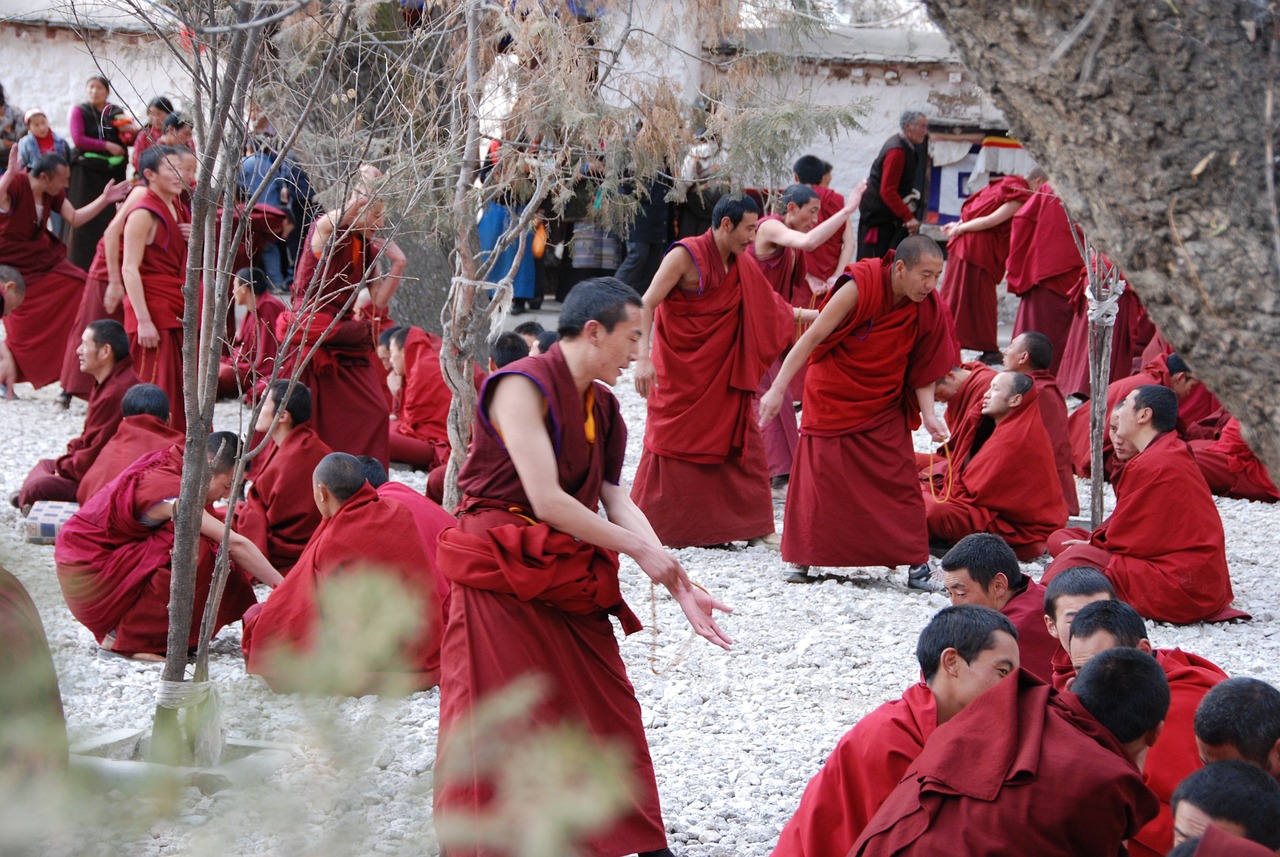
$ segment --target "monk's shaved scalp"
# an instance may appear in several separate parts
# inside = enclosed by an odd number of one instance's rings
[[[1052,341],[1045,335],[1037,331],[1027,331],[1019,335],[1033,369],[1040,370],[1047,370],[1052,364],[1054,353],[1054,347]]]
[[[248,285],[254,295],[260,296],[268,291],[271,286],[271,282],[265,271],[257,267],[245,267],[237,271],[235,275],[237,279]]]
[[[1041,182],[1045,182],[1049,181],[1049,177],[1047,173],[1042,167],[1036,166],[1027,173],[1025,177],[1029,183]]]
[[[966,663],[971,663],[982,652],[993,648],[996,644],[994,633],[1002,631],[1017,639],[1019,634],[1011,621],[1000,612],[979,605],[963,604],[944,608],[931,619],[919,636],[916,651],[917,658],[925,681],[931,682],[938,670],[943,652],[947,649],[954,649]]]
[[[1133,648],[1137,647],[1142,640],[1148,640],[1147,628],[1142,617],[1131,605],[1116,599],[1093,602],[1082,607],[1076,614],[1070,629],[1070,640],[1087,639],[1100,631],[1105,631],[1111,634],[1119,646]]]
[[[157,172],[162,161],[167,157],[176,154],[176,150],[172,147],[161,144],[157,144],[150,147],[139,156],[137,171],[138,176],[144,176],[146,172]]]
[[[210,433],[206,442],[206,452],[211,469],[214,475],[222,475],[232,472],[241,453],[241,445],[240,438],[235,433],[224,431]]]
[[[943,259],[943,252],[937,243],[931,238],[924,235],[916,234],[908,237],[901,242],[896,249],[894,259],[903,262],[907,269],[911,269],[925,260],[933,261]]]
[[[1244,831],[1244,837],[1274,851],[1280,848],[1280,783],[1257,766],[1238,760],[1225,760],[1204,767],[1187,776],[1174,791],[1170,800],[1174,813],[1183,801],[1194,806],[1214,821],[1225,821],[1239,825]]]
[[[308,387],[300,382],[291,384],[290,379],[277,379],[268,386],[267,391],[278,413],[288,413],[296,427],[311,420],[313,409],[312,394]]]
[[[526,336],[531,336],[535,337],[545,331],[545,329],[542,324],[536,321],[526,321],[516,326],[512,332],[523,337]]]
[[[943,571],[955,571],[966,568],[971,579],[981,587],[984,593],[988,592],[997,574],[1004,574],[1010,589],[1017,590],[1024,585],[1025,580],[1015,553],[1001,537],[986,533],[978,533],[963,537],[943,558],[941,562]]]
[[[129,356],[130,352],[128,335],[121,323],[112,319],[99,319],[88,324],[86,328],[91,334],[94,343],[99,347],[110,347],[113,355],[113,361],[118,362]]]
[[[1046,585],[1044,601],[1044,611],[1046,615],[1056,619],[1056,608],[1059,598],[1074,596],[1089,596],[1106,594],[1111,600],[1117,597],[1114,587],[1100,570],[1088,566],[1074,566],[1059,573]]]
[[[336,452],[327,455],[322,459],[313,472],[313,480],[326,488],[340,502],[344,502],[361,489],[367,482],[364,467],[356,457],[346,453]]]
[[[495,367],[501,368],[519,359],[529,356],[529,345],[520,334],[513,332],[503,332],[490,346],[489,356]]]
[[[386,328],[378,335],[378,345],[385,347],[389,347],[392,339],[399,330],[401,330],[400,326]]]
[[[1149,733],[1164,721],[1170,704],[1170,692],[1167,678],[1163,669],[1151,655],[1136,649],[1123,647],[1111,649],[1094,656],[1080,670],[1072,689],[1088,712],[1122,743],[1127,744]],[[1095,604],[1109,604],[1118,602],[1095,602]]]
[[[157,384],[135,384],[128,389],[122,398],[121,404],[122,416],[126,417],[142,415],[149,415],[166,422],[170,415],[170,403],[166,393]]]
[[[628,284],[614,277],[601,277],[582,281],[572,287],[563,304],[559,320],[558,332],[561,339],[571,340],[580,335],[588,322],[594,320],[601,324],[607,332],[611,332],[619,321],[627,317],[627,308],[633,306],[638,308],[642,306],[640,295]]]
[[[362,467],[365,478],[373,488],[377,488],[389,481],[389,477],[386,469],[379,460],[367,455],[357,456],[357,459]]]
[[[1235,748],[1243,758],[1265,769],[1269,766],[1271,753],[1280,740],[1280,691],[1265,681],[1248,677],[1232,677],[1216,685],[1203,698],[1195,714],[1194,728],[1197,738],[1205,744],[1214,747],[1228,745]]]
[[[13,282],[15,296],[25,296],[26,290],[26,285],[25,280],[20,271],[16,268],[10,265],[0,265],[0,284]]]
[[[66,159],[54,152],[50,152],[39,156],[30,169],[30,177],[39,178],[54,174],[60,168],[69,166]]]
[[[1165,357],[1166,365],[1170,374],[1191,373],[1190,367],[1180,355],[1176,353],[1170,353]]]
[[[783,192],[780,199],[782,209],[785,210],[790,204],[794,204],[798,207],[803,207],[813,200],[818,198],[818,194],[807,184],[794,184],[787,187]]]
[[[1173,431],[1176,427],[1178,415],[1178,400],[1174,391],[1162,385],[1151,384],[1137,387],[1131,394],[1134,410],[1138,411],[1149,408],[1152,413],[1151,424],[1159,432]]]

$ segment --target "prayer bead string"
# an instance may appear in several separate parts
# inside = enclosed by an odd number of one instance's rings
[[[950,499],[954,485],[954,469],[949,447],[949,441],[944,441],[942,448],[946,463],[946,470],[944,478],[943,496],[939,498],[936,492],[933,475],[933,467],[935,460],[935,454],[931,449],[929,460],[929,476],[928,481],[931,495],[935,502],[946,504]]]
[[[697,635],[696,632],[691,631],[689,636],[670,662],[660,671],[657,666],[658,637],[661,632],[658,623],[656,585],[651,579],[651,630],[649,664],[651,672],[656,676],[662,676],[681,664],[686,658]],[[691,581],[692,585],[707,592],[705,588],[698,584]]]

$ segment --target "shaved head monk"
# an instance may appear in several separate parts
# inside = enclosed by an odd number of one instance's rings
[[[82,507],[58,533],[54,554],[59,582],[71,613],[93,633],[102,649],[138,660],[162,661],[167,645],[171,567],[174,535],[172,519],[181,481],[182,451],[180,445],[147,455],[134,463]],[[228,495],[240,447],[237,436],[228,432],[210,433],[207,448],[211,475],[205,501],[210,504]],[[206,509],[202,517],[193,616],[201,616],[213,577],[215,548],[223,538],[224,523]],[[253,543],[233,531],[228,546],[232,561],[259,581],[273,587],[282,579]],[[256,600],[247,577],[233,573],[227,580],[214,631],[240,618]],[[192,623],[189,646],[197,646],[201,622]]]
[[[1149,619],[1175,623],[1222,620],[1246,616],[1230,608],[1232,589],[1226,560],[1224,531],[1217,508],[1189,450],[1175,432],[1178,408],[1175,392],[1163,386],[1145,385],[1129,393],[1117,413],[1118,437],[1134,445],[1138,452],[1125,466],[1116,487],[1117,504],[1111,515],[1092,534],[1078,528],[1060,530],[1050,539],[1050,550],[1054,557],[1042,580],[1050,581],[1058,569],[1084,564],[1101,568],[1116,588],[1117,595]]]
[[[749,250],[755,240],[760,209],[750,197],[725,195],[713,209],[714,226],[701,236],[679,240],[669,249],[643,299],[639,353],[635,370],[636,390],[648,400],[645,439],[631,495],[665,546],[709,546],[774,536],[774,519],[769,473],[760,432],[754,419],[753,404],[762,377],[792,339],[797,321],[815,316],[812,310],[793,309],[772,287]]]
[[[489,352],[489,372],[495,371],[519,359],[529,356],[530,346],[523,337],[512,331],[502,333],[491,345]]]
[[[333,451],[317,435],[311,426],[312,400],[309,389],[301,383],[292,384],[288,379],[277,379],[267,386],[254,431],[271,436],[264,449],[252,463],[252,481],[245,493],[244,502],[236,506],[235,528],[255,544],[282,574],[287,574],[302,553],[321,521],[321,514],[311,496],[311,475],[320,462]]]
[[[626,434],[617,401],[609,389],[635,358],[642,337],[640,297],[620,279],[602,278],[577,283],[565,300],[559,322],[560,339],[547,353],[516,361],[488,378],[478,402],[472,450],[459,476],[458,527],[441,533],[437,561],[453,586],[443,648],[439,753],[474,774],[436,783],[435,817],[461,820],[480,812],[493,798],[495,783],[476,768],[477,748],[469,737],[473,707],[521,676],[540,676],[546,692],[527,715],[531,731],[571,723],[622,747],[631,766],[630,803],[608,829],[583,844],[584,851],[598,857],[669,854],[654,773],[637,702],[609,618],[616,615],[627,635],[642,627],[622,597],[618,582],[619,552],[631,556],[649,578],[669,589],[697,633],[725,649],[731,643],[712,618],[712,609],[726,609],[704,591],[693,587],[679,561],[664,549],[644,515],[631,500],[621,476]],[[451,855],[491,853],[451,847]]]
[[[1053,347],[1049,338],[1036,331],[1026,331],[1013,339],[1003,352],[1003,367],[1005,371],[1019,372],[1030,376],[1036,387],[1041,416],[1052,447],[1068,515],[1078,515],[1080,511],[1074,475],[1071,444],[1068,425],[1068,413],[1064,397],[1048,367],[1052,364]]]
[[[169,403],[166,395],[158,386],[149,384],[136,384],[124,394],[120,404],[122,418],[118,428],[79,483],[76,493],[76,502],[83,506],[98,492],[133,463],[148,454],[184,444],[186,436],[169,425]]]
[[[1021,560],[1029,561],[1046,553],[1048,537],[1067,523],[1066,505],[1058,491],[1044,491],[1044,485],[1056,485],[1056,463],[1037,403],[1038,393],[1030,376],[1014,372],[1001,372],[993,378],[981,404],[980,418],[975,429],[958,443],[949,459],[945,474],[926,474],[922,490],[930,542],[950,546],[971,533],[991,533],[1001,537]]]
[[[784,828],[771,857],[845,857],[865,826],[900,780],[937,726],[949,720],[980,695],[1018,668],[1019,660],[1017,632],[1008,618],[991,609],[975,605],[961,605],[942,609],[920,633],[916,653],[924,679],[906,690],[901,698],[884,704],[861,719],[840,741],[806,788],[795,814]]]
[[[950,437],[931,453],[916,453],[917,466],[923,474],[930,473],[938,477],[944,477],[949,469],[950,456],[953,450],[970,447],[982,418],[983,401],[997,372],[981,361],[971,361],[950,368],[934,385],[934,401],[946,404],[944,418]]]
[[[244,395],[252,402],[272,373],[279,346],[276,329],[278,319],[287,309],[283,302],[271,292],[271,280],[261,268],[247,267],[236,272],[232,284],[234,305],[243,308],[244,314],[238,323],[229,354],[222,356],[218,377],[218,395],[222,398],[233,398]]]
[[[23,509],[40,500],[75,501],[79,484],[120,425],[122,400],[128,389],[140,382],[133,369],[128,337],[119,322],[105,319],[91,323],[83,332],[77,352],[81,368],[93,378],[94,383],[82,433],[67,444],[66,452],[56,460],[40,460],[26,477],[17,504]]]
[[[1143,771],[1144,781],[1161,802],[1160,814],[1137,833],[1130,842],[1130,854],[1136,857],[1161,857],[1174,845],[1174,814],[1170,803],[1174,790],[1186,776],[1202,767],[1192,730],[1196,708],[1211,688],[1227,678],[1225,672],[1204,658],[1176,649],[1153,649],[1148,639],[1145,624],[1136,610],[1121,601],[1102,601],[1084,606],[1077,614],[1071,626],[1069,648],[1073,664],[1077,670],[1099,653],[1120,647],[1135,649],[1152,655],[1164,671],[1169,684],[1170,704],[1161,739],[1149,751]]]
[[[1254,766],[1242,761],[1229,760],[1211,764],[1191,774],[1179,784],[1172,797],[1174,818],[1173,840],[1176,845],[1190,838],[1203,835],[1210,824],[1241,838],[1263,845],[1273,853],[1280,851],[1280,783]]]
[[[1273,777],[1280,779],[1280,690],[1257,678],[1236,677],[1220,683],[1205,696],[1196,712],[1194,723],[1196,742],[1201,758],[1206,764],[1229,759],[1240,759],[1256,765]]]
[[[942,267],[941,249],[927,236],[913,236],[900,243],[896,255],[856,262],[838,281],[815,322],[791,350],[768,392],[760,400],[760,418],[765,423],[779,412],[792,377],[808,362],[800,439],[788,493],[782,540],[783,558],[801,567],[791,579],[804,583],[808,566],[913,566],[912,574],[927,580],[928,535],[910,431],[921,419],[936,441],[946,437],[946,428],[934,413],[934,383],[959,361],[948,317],[933,293]],[[861,521],[859,538],[847,538],[848,521]]]
[[[0,264],[16,268],[24,282],[25,300],[17,300],[17,288],[10,288],[5,300],[6,349],[12,361],[12,377],[0,381],[8,386],[25,381],[38,388],[58,380],[68,339],[77,331],[77,314],[86,273],[67,260],[67,248],[47,227],[50,215],[58,214],[73,227],[86,225],[110,204],[123,199],[129,187],[109,181],[100,196],[77,210],[65,197],[71,171],[66,161],[56,153],[42,154],[28,172],[21,169],[15,146],[10,149],[8,167],[0,177],[0,235]],[[9,283],[18,283],[12,276],[3,278]]]
[[[1124,841],[1156,814],[1158,803],[1141,781],[1141,767],[1147,750],[1159,737],[1169,697],[1166,677],[1150,656],[1127,649],[1100,654],[1080,673],[1077,693],[1059,694],[1022,670],[996,684],[935,732],[903,778],[868,825],[849,857],[957,854],[1124,855]]]
[[[1261,845],[1228,832],[1214,824],[1207,824],[1202,835],[1185,840],[1168,853],[1168,857],[1271,857],[1277,852]]]
[[[984,187],[968,197],[962,205],[960,219],[943,226],[943,233],[948,239],[947,265],[939,291],[954,319],[956,334],[961,347],[981,351],[983,360],[994,363],[998,358],[998,285],[1004,279],[1006,260],[1009,254],[1012,218],[1031,196],[1031,188],[1025,177],[1013,175],[994,178]]]
[[[412,514],[395,500],[381,498],[367,481],[360,460],[344,453],[331,453],[323,457],[312,473],[313,501],[324,519],[287,577],[266,602],[245,614],[242,648],[248,673],[262,675],[272,689],[280,692],[307,691],[297,680],[277,670],[272,656],[277,652],[304,651],[312,645],[323,617],[319,614],[319,593],[331,578],[357,573],[386,574],[405,588],[406,596],[418,599],[423,607],[422,626],[393,663],[369,665],[372,671],[408,672],[414,689],[434,687],[439,677],[441,626],[432,619],[435,598],[430,561]],[[358,696],[369,689],[363,682],[349,691]]]
[[[1116,597],[1114,588],[1102,573],[1093,567],[1078,566],[1061,571],[1044,587],[1044,621],[1049,634],[1060,643],[1051,661],[1053,675],[1051,683],[1056,690],[1066,690],[1069,682],[1075,675],[1075,669],[1067,649],[1070,639],[1070,628],[1076,614],[1086,605],[1095,601],[1112,600]]]
[[[836,278],[853,259],[856,251],[856,234],[850,217],[839,218],[843,228],[836,231],[815,249],[802,251],[805,262],[807,286],[813,296],[817,296],[829,290]],[[793,165],[793,179],[796,184],[808,186],[816,193],[819,201],[817,224],[823,224],[835,217],[846,205],[845,197],[830,187],[835,169],[832,164],[814,155],[802,155]],[[852,203],[852,208],[857,208],[865,188],[865,180],[855,189],[859,199]]]
[[[989,534],[977,534],[964,537],[942,559],[942,580],[944,588],[953,605],[976,604],[998,611],[1007,616],[1017,629],[1022,668],[1047,683],[1052,675],[1051,660],[1058,647],[1057,640],[1048,634],[1041,618],[1044,599],[1044,588],[1022,572],[1014,552],[1000,537]]]

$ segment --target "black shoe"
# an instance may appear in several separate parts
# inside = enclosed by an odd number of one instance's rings
[[[907,583],[908,589],[929,592],[940,592],[942,588],[934,579],[930,563],[926,562],[919,565],[913,566],[908,570]]]
[[[665,848],[657,850],[637,853],[637,857],[675,857],[674,853],[668,848]]]
[[[9,498],[11,505],[15,508],[20,508],[20,501],[19,503],[20,493],[18,492],[13,492]]]
[[[796,565],[794,571],[784,579],[786,583],[801,584],[808,584],[817,582],[817,578],[809,574],[809,566],[805,565]]]
[[[59,394],[56,400],[55,404],[64,410],[68,410],[71,402],[72,395],[64,391]]]

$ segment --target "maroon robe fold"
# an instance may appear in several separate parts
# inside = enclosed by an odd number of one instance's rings
[[[94,380],[92,376],[80,370],[77,349],[80,343],[80,334],[93,321],[109,318],[123,323],[123,304],[117,306],[114,312],[108,313],[105,308],[105,294],[108,287],[109,274],[105,257],[105,238],[100,238],[93,260],[87,273],[78,313],[78,320],[68,336],[60,378],[60,385],[64,392],[82,398],[87,398],[92,391]]]
[[[1207,438],[1188,441],[1197,465],[1215,495],[1270,503],[1280,500],[1280,491],[1272,480],[1266,467],[1256,456],[1243,437],[1239,421],[1220,410],[1216,418],[1209,419],[1215,424],[1213,434]]]
[[[1036,387],[1042,420],[1049,437],[1068,514],[1073,516],[1080,514],[1080,508],[1074,474],[1068,416],[1065,400],[1052,373],[1045,370],[1035,370],[1030,375]]]
[[[40,212],[26,173],[17,173],[9,185],[10,211],[0,215],[0,264],[11,265],[22,274],[26,287],[25,298],[19,307],[5,315],[6,344],[17,367],[17,382],[30,382],[36,389],[58,380],[68,338],[74,334],[78,339],[84,328],[75,329],[77,313],[85,283],[85,272],[68,262],[66,246],[47,229],[49,215],[61,209],[66,194],[43,197]]]
[[[312,492],[312,474],[322,459],[333,451],[316,434],[308,422],[293,428],[279,446],[271,439],[253,464],[250,484],[243,503],[237,505],[234,529],[255,544],[281,574],[287,574],[301,555],[322,520]]]
[[[998,350],[998,285],[1005,275],[1006,260],[1009,254],[1012,223],[1011,219],[988,229],[963,233],[948,241],[946,267],[938,292],[952,315],[956,336],[961,347],[985,352]],[[961,209],[961,219],[967,221],[990,215],[1009,202],[1024,202],[1031,197],[1030,187],[1022,176],[1008,176],[992,180],[988,185],[967,198]]]
[[[144,520],[145,513],[158,504],[177,498],[181,484],[182,450],[176,446],[141,458],[93,497],[64,526],[57,536],[55,560],[59,582],[71,613],[92,632],[99,643],[114,631],[113,651],[123,654],[166,653],[171,572],[170,563],[174,540],[172,520],[154,527]],[[189,647],[198,644],[201,615],[212,583],[215,545],[201,537]],[[252,588],[243,576],[230,575],[218,611],[215,631],[239,619],[255,600]]]
[[[400,393],[400,405],[396,419],[390,425],[391,458],[428,470],[446,463],[450,452],[447,423],[452,394],[445,381],[440,365],[442,341],[439,336],[414,327],[409,330],[404,343],[405,375]]]
[[[1117,503],[1112,515],[1088,536],[1088,544],[1063,547],[1051,539],[1051,551],[1056,555],[1040,581],[1047,584],[1060,570],[1078,565],[1098,566],[1113,584],[1119,597],[1151,620],[1185,624],[1243,613],[1228,610],[1233,597],[1226,556],[1223,526],[1213,498],[1187,446],[1172,431],[1159,436],[1123,467],[1116,485]]]
[[[555,448],[558,480],[562,488],[591,511],[598,509],[603,482],[619,484],[627,436],[616,399],[601,383],[593,384],[590,402],[594,439],[588,435],[584,405],[558,344],[546,354],[520,359],[489,378],[478,402],[472,451],[458,478],[464,496],[457,529],[442,532],[437,560],[453,587],[443,646],[440,709],[440,753],[464,754],[453,763],[470,773],[452,781],[436,781],[435,817],[463,819],[482,811],[493,797],[492,771],[483,763],[484,747],[463,742],[475,705],[518,678],[540,675],[547,693],[527,715],[529,731],[578,723],[603,744],[621,745],[631,765],[631,803],[607,831],[581,844],[581,853],[595,857],[616,857],[665,848],[666,840],[656,782],[634,690],[627,677],[609,616],[617,615],[628,634],[640,627],[619,592],[617,554],[554,531],[533,519],[525,491],[498,434],[486,415],[493,388],[508,374],[521,374],[536,383],[548,401],[544,424]],[[493,852],[457,848],[452,857]]]
[[[675,287],[655,312],[652,358],[657,382],[647,401],[648,416],[642,453],[631,494],[664,544],[672,547],[707,546],[772,534],[773,510],[767,467],[752,405],[762,377],[791,339],[794,316],[788,306],[772,289],[754,259],[745,255],[730,259],[726,270],[711,230],[700,236],[678,242],[693,258],[699,272],[698,291]]]
[[[1263,845],[1227,832],[1213,824],[1209,824],[1202,835],[1199,843],[1194,852],[1195,857],[1273,857],[1274,852]]]
[[[937,727],[936,699],[928,686],[921,681],[907,689],[900,699],[885,703],[858,721],[841,739],[806,788],[795,813],[783,829],[771,857],[845,857],[886,798],[893,791]]]
[[[1045,587],[1027,577],[1025,586],[1015,592],[1000,611],[1010,620],[1018,632],[1018,644],[1022,668],[1047,684],[1051,683],[1054,671],[1053,662],[1055,654],[1062,650],[1058,640],[1049,634],[1044,621],[1044,603]]]
[[[232,341],[229,354],[222,357],[219,370],[218,389],[219,398],[233,398],[244,393],[251,402],[265,386],[272,373],[279,346],[276,331],[278,318],[288,310],[280,299],[268,292],[256,297],[256,307],[245,316]]]
[[[849,857],[972,854],[993,857],[1079,857],[1083,855],[1124,856],[1124,842],[1157,813],[1158,802],[1142,782],[1141,773],[1118,740],[1089,714],[1074,694],[1060,694],[1021,669],[981,695],[935,732],[906,775],[868,825]]]
[[[122,418],[116,431],[104,447],[77,487],[75,501],[84,507],[90,499],[131,465],[149,453],[166,450],[175,445],[182,446],[186,435],[172,428],[168,423],[148,414],[140,414]]]
[[[836,288],[858,287],[857,306],[813,352],[806,381],[800,441],[788,493],[782,540],[782,558],[794,564],[828,566],[891,566],[922,563],[928,556],[927,530],[909,429],[921,423],[914,390],[936,382],[959,362],[959,349],[950,330],[950,319],[935,294],[920,303],[895,301],[891,285],[892,253],[881,259],[864,259],[852,265]],[[858,538],[848,537],[849,521],[859,521]]]
[[[344,502],[333,517],[323,520],[284,582],[275,589],[264,604],[246,614],[241,645],[248,673],[261,675],[277,691],[305,690],[273,670],[272,655],[279,651],[304,651],[312,645],[320,621],[318,597],[320,588],[335,576],[354,573],[387,574],[423,601],[423,627],[415,639],[407,643],[397,670],[407,670],[417,690],[435,686],[439,677],[441,626],[430,619],[437,610],[428,557],[412,515],[396,501],[380,498],[368,483]]]
[[[379,497],[395,500],[407,509],[413,517],[426,551],[436,597],[433,608],[432,620],[443,626],[444,619],[448,614],[450,593],[448,581],[441,570],[436,556],[439,537],[444,530],[457,524],[456,519],[437,504],[403,483],[388,481],[376,489]]]
[[[20,493],[20,506],[42,500],[75,501],[79,484],[117,430],[122,419],[121,402],[129,388],[140,382],[132,367],[132,359],[127,356],[115,364],[107,378],[100,384],[96,383],[90,396],[82,434],[67,443],[66,452],[56,460],[43,460],[36,465],[25,480]]]
[[[837,266],[843,247],[845,229],[839,229],[825,242],[814,250],[801,252],[801,257],[808,273],[825,281],[838,274]],[[808,186],[818,194],[820,205],[818,224],[826,221],[844,208],[845,202],[844,196],[828,187],[817,185]],[[813,307],[812,297],[806,281],[802,290],[798,290],[789,300],[793,306]],[[796,303],[800,299],[804,303]]]

